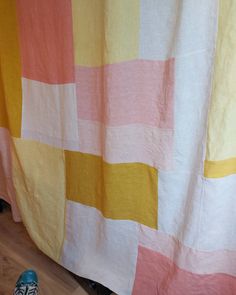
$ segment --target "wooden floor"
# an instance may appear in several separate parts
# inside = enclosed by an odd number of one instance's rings
[[[88,293],[84,291],[77,281],[63,268],[59,266],[38,250],[29,237],[24,227],[21,223],[13,223],[10,210],[0,213],[0,295],[11,295],[16,281],[20,273],[26,269],[31,268],[37,271],[40,283],[40,294],[45,295],[87,295]]]

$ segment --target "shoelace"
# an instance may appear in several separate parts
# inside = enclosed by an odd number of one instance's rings
[[[26,284],[28,285],[22,284],[20,285],[15,288],[13,295],[38,295],[38,287],[37,283],[33,283],[29,284]]]

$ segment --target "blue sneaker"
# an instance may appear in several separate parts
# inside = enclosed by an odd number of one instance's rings
[[[16,284],[15,289],[13,295],[38,295],[39,291],[38,286],[38,278],[36,272],[32,270],[25,270],[20,276]]]

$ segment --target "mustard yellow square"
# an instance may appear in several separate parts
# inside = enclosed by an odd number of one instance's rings
[[[110,164],[103,161],[102,157],[77,152],[65,151],[66,171],[66,187],[67,197],[69,200],[78,202],[85,205],[97,208],[107,218],[125,220],[132,220],[153,228],[157,228],[157,182],[158,178],[156,169],[145,164],[137,163]]]
[[[22,102],[21,75],[20,56],[19,52],[17,20],[16,13],[16,5],[15,1],[1,0],[0,3],[0,127],[8,128],[13,136],[20,137],[21,133],[21,124]]]

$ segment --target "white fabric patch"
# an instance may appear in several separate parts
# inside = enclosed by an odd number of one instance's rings
[[[75,202],[67,201],[66,228],[66,232],[64,244],[62,252],[61,263],[69,270],[79,275],[99,282],[120,295],[130,295],[132,291],[136,268],[136,264],[138,247],[138,227],[136,223],[130,221],[114,220],[106,219],[94,208],[85,206]]]
[[[74,83],[60,85],[54,84],[49,84],[22,78],[23,103],[22,126],[22,138],[36,140],[40,142],[54,146],[58,148],[69,149],[75,149],[78,144],[78,132],[77,111],[76,88]]]
[[[200,233],[199,248],[205,250],[213,249],[214,250],[223,249],[232,250],[236,251],[236,205],[236,175],[232,175],[223,178],[213,179],[204,179],[204,188],[202,200],[201,211],[201,220]]]
[[[202,174],[203,168],[203,164],[205,157],[207,113],[211,88],[211,72],[213,64],[213,53],[203,52],[205,53],[197,54],[190,56],[176,59],[175,85],[175,116],[174,159],[175,167],[174,171],[182,171],[199,174]]]
[[[149,126],[145,126],[140,124],[135,124],[123,126],[111,127],[95,122],[83,120],[79,120],[79,151],[82,152],[102,156],[105,161],[111,163],[127,163],[138,162],[146,164],[159,169],[167,170],[172,168],[173,150],[173,130],[169,129],[162,129]]]
[[[189,55],[200,51],[209,50],[214,43],[214,36],[218,6],[218,1],[206,0],[184,0],[141,0],[141,24],[140,57],[145,59],[164,60],[171,57],[178,57],[184,55]]]

